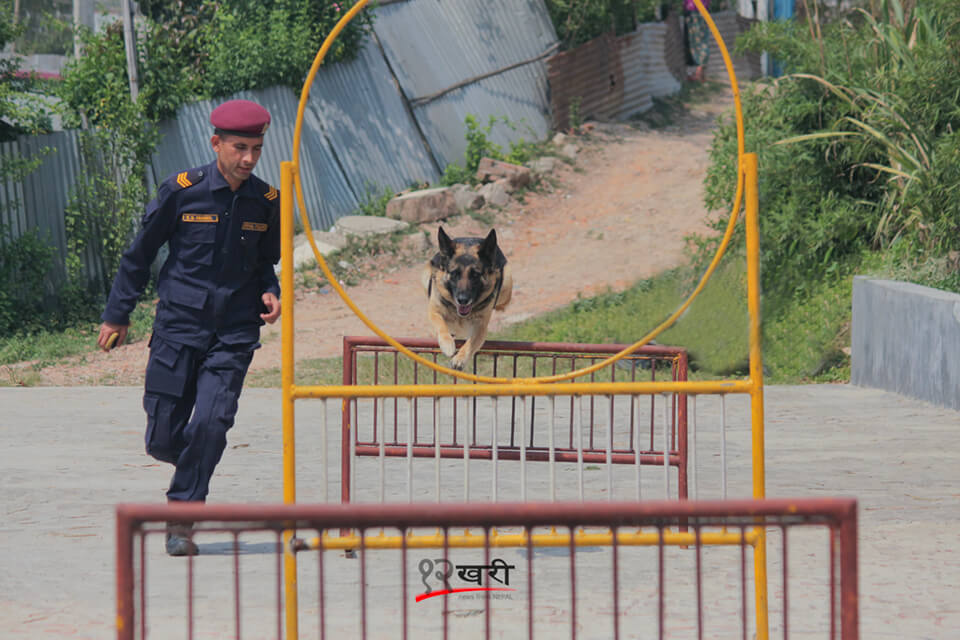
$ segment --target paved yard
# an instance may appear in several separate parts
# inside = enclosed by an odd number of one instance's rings
[[[767,491],[769,496],[856,496],[860,502],[861,638],[950,638],[960,629],[960,449],[955,443],[960,414],[884,392],[841,385],[816,385],[767,388]],[[0,581],[0,635],[4,638],[114,638],[115,585],[114,505],[119,502],[163,502],[170,471],[143,454],[143,422],[139,388],[1,388],[0,468],[3,472],[2,577]],[[242,397],[238,421],[212,487],[211,502],[279,502],[282,496],[279,391],[248,388]],[[231,563],[227,541],[200,541],[203,554],[197,561],[197,637],[233,637]],[[276,585],[270,539],[260,536],[243,542],[244,638],[275,636]],[[165,558],[158,538],[148,545],[150,638],[186,637],[183,620],[185,560]],[[827,637],[819,613],[805,608],[823,586],[811,568],[823,562],[824,545],[801,537],[791,541],[791,574],[800,582],[791,588],[790,637]],[[567,580],[569,558],[553,549],[536,551],[538,638],[569,634]],[[359,619],[356,601],[359,562],[327,553],[328,629],[334,637],[355,636]],[[367,563],[374,604],[385,608],[368,611],[371,637],[399,637],[399,566],[387,551],[382,561]],[[320,500],[320,402],[297,403],[300,501]],[[726,563],[731,550],[711,549],[704,553],[716,566],[705,587],[708,622],[714,624],[712,637],[725,637],[739,601],[730,588],[739,574]],[[727,401],[730,496],[749,493],[747,399],[734,396]],[[623,576],[622,631],[636,638],[634,615],[655,603],[648,580],[657,574],[642,549],[620,557],[633,570]],[[699,402],[698,473],[701,498],[719,496],[716,398]],[[525,555],[506,549],[501,557],[518,566],[518,594],[495,604],[500,637],[525,637]],[[584,582],[578,593],[601,590],[609,579],[609,549],[587,549],[578,554],[578,575]],[[670,637],[696,637],[687,614],[691,595],[686,582],[669,582]],[[315,554],[301,555],[303,637],[316,637]],[[450,598],[453,637],[472,636],[484,627],[479,601]],[[578,619],[582,637],[610,637],[609,611],[587,602]],[[779,537],[771,536],[771,627],[779,638]],[[439,632],[439,599],[409,606],[425,632]],[[430,555],[411,551],[408,588],[410,596],[423,590],[415,562]],[[669,550],[668,566],[678,574],[690,568],[690,551]],[[425,459],[417,471],[418,483],[430,487],[433,462]],[[478,487],[490,473],[477,466],[470,471]],[[337,403],[330,403],[330,426],[338,426]],[[451,466],[451,477],[462,482],[462,467]],[[213,628],[203,621],[216,612],[222,615]],[[544,478],[533,474],[531,487],[543,487]],[[659,475],[643,471],[653,488]],[[641,635],[655,636],[655,625]]]

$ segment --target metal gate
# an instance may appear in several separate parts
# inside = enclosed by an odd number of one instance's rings
[[[282,555],[304,549],[299,536],[284,547],[284,529],[315,536],[323,543],[301,563],[299,632],[303,638],[355,637],[359,638],[540,637],[601,638],[642,637],[750,638],[754,635],[751,558],[762,529],[771,550],[772,599],[769,603],[771,635],[854,639],[858,637],[856,501],[851,499],[762,500],[604,503],[516,503],[432,506],[428,505],[121,505],[117,508],[117,640],[157,638],[283,638],[284,628]],[[177,561],[163,554],[163,531],[167,521],[195,523],[193,537],[202,555]],[[737,544],[707,547],[706,537],[724,532],[736,534]],[[687,548],[666,545],[664,539],[687,526]],[[580,546],[579,540],[588,536],[605,539],[602,546]],[[337,551],[348,546],[360,550],[355,560]],[[544,536],[554,540],[549,547],[540,545]]]

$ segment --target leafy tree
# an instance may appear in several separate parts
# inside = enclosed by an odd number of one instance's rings
[[[38,83],[35,77],[21,72],[19,60],[15,57],[0,59],[0,140],[10,140],[20,133],[41,133],[50,129],[51,123],[50,114],[45,102],[34,92]],[[7,44],[15,40],[23,31],[22,25],[14,25],[11,7],[5,4],[0,7],[0,49],[6,48]]]

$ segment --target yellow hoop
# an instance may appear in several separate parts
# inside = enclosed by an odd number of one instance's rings
[[[732,237],[742,202],[744,183],[742,168],[744,151],[744,129],[739,89],[733,64],[723,39],[713,19],[700,0],[693,0],[699,12],[705,19],[721,51],[730,81],[734,98],[738,148],[737,169],[737,184],[732,212],[722,240],[711,262],[692,293],[671,316],[641,339],[605,360],[572,372],[543,377],[505,378],[477,375],[448,368],[426,359],[408,349],[382,330],[359,309],[333,275],[316,244],[306,210],[298,163],[303,118],[310,89],[316,74],[333,42],[345,27],[367,4],[369,0],[358,0],[349,11],[344,14],[327,37],[318,52],[304,82],[298,108],[292,147],[293,181],[303,226],[317,262],[328,281],[355,315],[378,336],[409,358],[440,373],[474,382],[532,384],[561,382],[593,373],[629,355],[654,339],[673,324],[688,308],[706,285],[722,258]],[[281,192],[281,198],[291,197],[286,192]]]

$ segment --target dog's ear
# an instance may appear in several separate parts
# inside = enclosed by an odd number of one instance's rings
[[[438,245],[440,252],[447,256],[452,256],[455,250],[453,242],[444,230],[441,225],[438,229]]]
[[[481,243],[478,249],[478,254],[481,260],[489,264],[494,264],[497,253],[497,238],[495,230],[491,229],[489,233]]]

